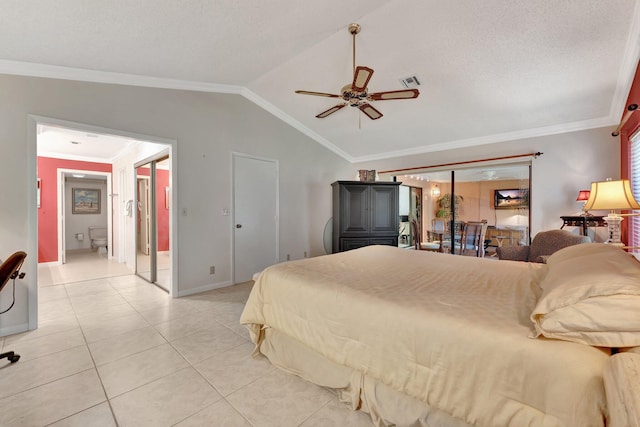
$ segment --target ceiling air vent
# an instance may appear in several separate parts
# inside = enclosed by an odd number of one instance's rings
[[[406,88],[415,88],[419,86],[420,82],[416,75],[404,78],[402,78],[401,81],[402,85]]]

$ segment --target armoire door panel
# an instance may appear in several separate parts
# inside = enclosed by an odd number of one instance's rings
[[[353,185],[355,186],[342,187],[341,192],[341,234],[346,235],[353,235],[355,236],[368,233],[370,225],[369,202],[369,192],[367,186]]]
[[[396,187],[380,187],[372,186],[371,192],[373,211],[371,215],[372,221],[371,231],[375,233],[378,232],[398,232],[399,219],[398,218],[398,204],[397,195],[398,191]]]

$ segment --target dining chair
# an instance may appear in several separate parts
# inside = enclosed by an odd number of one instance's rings
[[[467,224],[463,221],[453,221],[454,237],[454,244],[453,246],[455,250],[453,252],[456,254],[460,254],[462,251],[462,244],[464,232],[465,224]],[[444,252],[450,253],[452,252],[451,237],[450,229],[452,228],[450,224],[446,228],[443,236],[443,240],[442,244]]]
[[[435,218],[433,219],[432,220],[432,231],[436,232],[437,233],[445,233],[447,228],[445,219],[439,218]]]
[[[414,248],[417,250],[425,250],[435,252],[442,252],[442,241],[429,241],[423,242],[421,238],[421,234],[418,225],[417,221],[415,219],[411,221],[411,226],[414,237]]]
[[[479,221],[468,221],[465,223],[463,235],[461,242],[460,254],[468,256],[484,257],[485,253],[485,238],[488,224],[486,219]]]

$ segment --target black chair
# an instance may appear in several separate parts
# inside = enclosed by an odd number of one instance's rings
[[[25,275],[25,273],[20,273],[20,269],[27,255],[25,252],[18,251],[7,258],[0,266],[0,292],[11,279],[13,282],[13,300],[10,306],[6,309],[0,312],[0,314],[5,313],[11,309],[15,303],[15,279],[22,279]],[[0,354],[0,359],[7,358],[12,364],[19,360],[20,356],[12,351],[11,351]]]

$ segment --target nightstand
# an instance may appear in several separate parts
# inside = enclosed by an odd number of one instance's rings
[[[563,221],[562,229],[566,226],[573,226],[581,228],[581,234],[584,236],[588,236],[588,227],[605,227],[606,223],[603,216],[587,215],[581,215],[577,216],[560,216]]]

